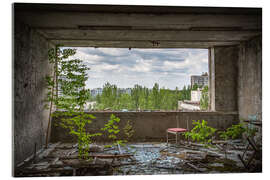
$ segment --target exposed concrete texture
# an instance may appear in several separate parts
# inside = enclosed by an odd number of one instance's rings
[[[96,112],[92,113],[96,118],[92,124],[87,125],[87,132],[93,133],[100,132],[100,130],[109,119],[112,113],[120,118],[119,129],[123,128],[129,119],[135,131],[132,141],[138,141],[136,142],[151,140],[165,140],[166,136],[166,128],[178,127],[192,129],[192,120],[207,120],[210,126],[220,129],[225,129],[238,122],[238,114],[234,113],[228,113],[206,112]],[[62,142],[74,142],[75,140],[73,136],[69,135],[67,130],[55,125],[59,122],[59,119],[54,118],[52,123],[51,140],[53,142],[61,141]],[[108,141],[107,137],[104,136],[96,138],[97,140]],[[122,139],[125,134],[121,133],[119,135]]]
[[[214,52],[215,58],[214,56],[215,70],[215,110],[218,111],[237,111],[238,107],[237,106],[237,86],[238,64],[239,50],[238,46],[233,46],[231,47],[215,47]]]
[[[44,139],[47,126],[48,116],[48,111],[45,110],[43,101],[46,94],[46,87],[45,76],[49,74],[50,68],[47,57],[49,44],[46,40],[35,31],[31,29],[26,25],[18,21],[15,21],[14,48],[14,73],[13,77],[14,87],[14,120],[13,127],[14,139],[13,154],[15,165],[22,161],[34,153],[35,144],[36,142],[36,150],[40,149],[44,143]]]
[[[249,115],[253,115],[258,114],[259,119],[261,120],[262,106],[262,45],[261,36],[251,40],[247,42],[242,43],[240,47],[239,69],[238,90],[238,101],[239,117],[242,118],[247,119]]]
[[[65,46],[79,46],[141,48],[175,48],[183,47],[206,48],[219,45],[226,45],[239,44],[239,41],[247,40],[251,37],[261,34],[261,8],[217,8],[187,7],[176,7],[144,6],[82,5],[55,4],[51,6],[44,4],[22,4],[18,3],[14,5],[21,20],[22,20],[31,27],[36,29],[48,39],[55,43],[59,43]],[[157,46],[153,45],[153,42],[158,42]]]
[[[215,63],[214,52],[214,48],[209,48],[208,53],[208,61],[209,77],[209,82],[208,80],[209,84],[209,110],[211,111],[215,111]]]

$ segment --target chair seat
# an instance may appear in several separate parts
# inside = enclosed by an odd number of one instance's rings
[[[189,130],[182,128],[170,128],[166,130],[168,131],[166,132],[185,132]]]

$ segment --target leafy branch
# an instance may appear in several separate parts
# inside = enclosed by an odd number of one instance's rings
[[[124,145],[124,141],[125,143],[126,141],[118,139],[117,136],[117,135],[120,131],[118,124],[119,124],[120,120],[121,119],[117,117],[113,114],[111,114],[110,118],[107,123],[106,123],[104,128],[102,128],[100,129],[108,134],[108,138],[112,140],[113,141],[113,145],[118,145],[116,144],[123,145]],[[111,146],[110,144],[109,146]]]
[[[79,158],[86,158],[88,154],[89,146],[92,143],[91,138],[96,136],[100,136],[102,133],[95,133],[91,134],[86,131],[86,125],[91,124],[93,119],[96,119],[93,115],[85,113],[84,110],[84,105],[85,105],[90,93],[89,89],[85,89],[85,85],[88,78],[86,71],[91,69],[82,63],[82,60],[76,59],[70,59],[70,56],[76,55],[76,49],[61,49],[59,45],[54,49],[50,49],[48,53],[49,57],[49,62],[55,65],[55,69],[54,76],[46,76],[47,87],[49,91],[47,97],[47,102],[53,103],[57,109],[64,110],[61,112],[55,113],[55,116],[60,116],[61,118],[60,126],[69,130],[69,133],[77,137],[78,144]],[[59,87],[59,91],[51,91],[57,87]]]
[[[193,141],[201,142],[206,145],[206,146],[212,142],[212,137],[216,131],[216,129],[207,125],[207,121],[203,120],[202,121],[198,120],[199,121],[193,121],[193,123],[191,124],[195,125],[193,129],[189,132],[184,133],[185,137],[186,138],[187,138],[191,137]]]

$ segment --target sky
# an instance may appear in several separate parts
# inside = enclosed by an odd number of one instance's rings
[[[208,49],[141,49],[115,48],[77,48],[77,53],[71,58],[79,58],[91,69],[87,72],[89,76],[86,87],[91,89],[101,87],[107,82],[111,84],[115,84],[120,88],[125,88],[132,87],[137,84],[151,88],[157,82],[159,86],[171,89],[177,88],[182,89],[184,85],[190,85],[190,75],[200,75],[204,72],[208,72]]]

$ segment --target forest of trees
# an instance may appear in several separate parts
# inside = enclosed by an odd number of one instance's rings
[[[115,85],[111,84],[107,82],[103,87],[103,93],[96,96],[88,98],[91,101],[96,101],[96,104],[93,109],[100,110],[108,109],[113,110],[124,110],[122,109],[131,110],[177,110],[178,106],[178,101],[190,100],[191,96],[191,90],[196,88],[197,89],[198,87],[191,88],[190,86],[184,86],[182,90],[178,90],[177,86],[174,90],[160,88],[158,83],[154,84],[153,88],[149,88],[141,86],[136,84],[131,90],[131,94],[121,92],[119,88]]]

